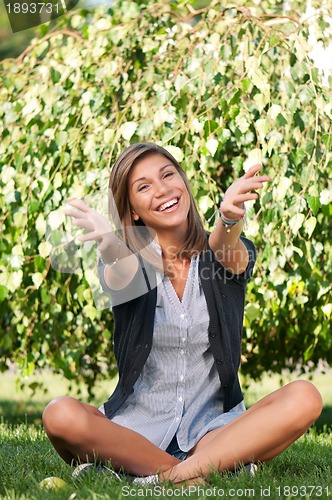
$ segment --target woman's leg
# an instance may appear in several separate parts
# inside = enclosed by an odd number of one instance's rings
[[[46,432],[55,449],[64,460],[70,464],[74,461],[87,462],[92,462],[96,460],[102,463],[110,461],[115,469],[123,469],[130,474],[139,475],[148,475],[167,470],[181,462],[156,446],[140,434],[112,422],[98,410],[94,407],[70,397],[62,397],[51,402],[45,409],[43,415],[43,424]]]
[[[252,462],[263,462],[271,459],[280,453],[305,432],[321,413],[322,401],[320,394],[310,382],[302,381],[295,381],[265,397],[240,416],[224,427],[212,431],[202,438],[189,455],[186,461],[182,462],[161,474],[161,478],[169,479],[174,482],[178,482],[201,476],[206,476],[213,470],[233,470],[237,464],[246,464]]]

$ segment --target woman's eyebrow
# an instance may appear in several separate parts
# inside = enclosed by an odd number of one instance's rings
[[[168,164],[164,166],[159,169],[159,172],[161,172],[166,168],[170,166],[175,166],[171,163]],[[137,182],[142,180],[146,180],[147,178],[143,176],[144,177],[141,177],[135,180],[132,184],[132,186]]]

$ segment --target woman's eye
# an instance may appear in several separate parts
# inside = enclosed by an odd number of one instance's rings
[[[147,185],[143,185],[139,187],[138,191],[141,191],[148,187]]]
[[[165,173],[165,176],[163,177],[168,177],[174,175],[174,172],[169,172]]]

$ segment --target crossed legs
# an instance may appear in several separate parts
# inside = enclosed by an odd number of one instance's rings
[[[310,382],[298,381],[290,383],[265,397],[240,416],[230,423],[205,435],[190,452],[187,459],[183,462],[163,451],[139,434],[110,421],[98,410],[92,406],[68,397],[60,398],[50,403],[46,408],[43,415],[43,421],[46,432],[53,445],[61,457],[68,463],[78,460],[82,462],[97,460],[101,462],[110,461],[115,469],[122,469],[133,475],[147,475],[159,473],[161,479],[168,479],[176,483],[197,477],[206,476],[213,470],[233,470],[236,465],[251,462],[264,462],[276,456],[302,435],[318,417],[322,408],[322,402],[320,394]]]
[[[123,469],[127,472],[134,475],[146,475],[155,474],[157,470],[162,472],[179,463],[180,461],[159,448],[138,433],[112,422],[102,413],[94,407],[70,397],[61,397],[51,402],[45,409],[43,415],[43,424],[46,432],[55,449],[64,460],[70,464],[77,462],[98,462],[105,463],[109,461],[116,470]]]
[[[169,479],[176,482],[200,476],[207,476],[213,469],[220,470],[233,470],[236,464],[242,464],[262,462],[270,460],[279,454],[303,434],[320,415],[322,408],[322,401],[320,393],[310,382],[302,381],[296,381],[288,384],[260,400],[244,413],[222,428],[212,431],[203,437],[190,453],[186,461],[181,463],[162,474]]]

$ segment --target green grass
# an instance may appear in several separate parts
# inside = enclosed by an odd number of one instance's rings
[[[1,375],[0,424],[0,498],[11,499],[62,499],[143,498],[212,498],[268,498],[272,499],[289,498],[332,498],[332,447],[331,422],[332,400],[332,373],[316,375],[313,381],[322,393],[324,402],[324,411],[316,426],[281,455],[268,464],[262,465],[254,479],[243,472],[235,477],[230,474],[213,474],[210,479],[212,484],[205,490],[201,487],[184,491],[175,490],[170,486],[143,489],[133,487],[126,483],[121,485],[106,477],[91,475],[78,481],[71,478],[71,468],[59,458],[48,441],[40,424],[42,410],[48,400],[68,392],[67,384],[62,378],[44,371],[36,380],[43,380],[48,388],[48,393],[39,392],[33,397],[26,392],[22,394],[15,391],[15,373],[10,372]],[[279,387],[279,377],[265,377],[262,383],[252,383],[246,394],[247,406],[259,398]],[[59,476],[69,484],[66,489],[55,491],[45,491],[40,488],[39,482],[48,476]],[[98,405],[106,399],[114,384],[103,383],[98,387],[94,404]],[[83,390],[82,398],[86,400],[86,394]],[[285,383],[291,377],[285,377]]]

